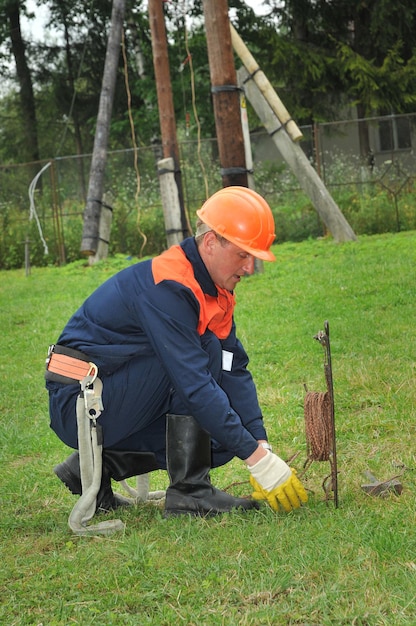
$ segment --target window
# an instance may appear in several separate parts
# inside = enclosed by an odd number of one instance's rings
[[[379,121],[379,133],[380,151],[391,151],[405,149],[409,149],[412,147],[411,138],[411,131],[410,122],[407,117],[392,117],[391,119]]]

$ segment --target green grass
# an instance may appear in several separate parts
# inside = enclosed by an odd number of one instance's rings
[[[273,448],[285,459],[298,453],[295,464],[301,472],[306,453],[303,412],[304,384],[311,390],[326,390],[323,372],[324,352],[313,337],[329,320],[333,367],[339,477],[339,509],[326,502],[321,484],[328,471],[328,463],[314,463],[303,478],[310,494],[309,505],[289,515],[277,514],[267,508],[246,514],[236,513],[214,519],[163,519],[160,507],[144,504],[118,514],[127,525],[124,533],[110,537],[80,538],[71,534],[66,522],[75,499],[55,478],[51,468],[65,457],[68,451],[49,429],[43,369],[48,344],[54,342],[67,319],[86,296],[114,272],[132,261],[119,257],[90,268],[79,262],[60,268],[34,268],[27,278],[22,269],[0,273],[1,380],[0,413],[1,511],[0,623],[7,625],[197,625],[238,625],[367,626],[416,624],[416,379],[415,317],[416,303],[416,231],[360,238],[359,242],[336,245],[329,239],[276,246],[277,263],[264,265],[264,272],[246,279],[238,286],[236,318],[240,336],[248,350]],[[247,472],[237,459],[211,473],[215,484],[236,494],[248,494]],[[366,468],[383,479],[399,475],[404,487],[402,496],[370,497],[361,490]],[[163,471],[152,474],[152,488],[165,488],[168,479]]]

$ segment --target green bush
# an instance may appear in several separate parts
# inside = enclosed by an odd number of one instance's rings
[[[70,184],[65,176],[69,177],[74,188],[77,181],[72,164],[68,175],[64,169],[64,162],[60,160],[57,178],[60,186],[53,194],[45,179],[41,192],[37,192],[36,207],[41,229],[40,233],[35,219],[29,220],[28,201],[0,200],[0,269],[11,269],[23,267],[25,263],[25,240],[30,239],[30,264],[36,266],[57,265],[84,258],[80,251],[85,203],[80,197],[69,197]],[[154,151],[146,150],[141,153],[139,164],[140,186],[131,161],[131,152],[112,155],[106,173],[106,202],[113,207],[113,216],[109,253],[137,257],[157,254],[166,247],[165,227]],[[365,178],[355,160],[337,157],[325,171],[326,183],[329,191],[356,235],[370,235],[416,229],[415,180],[406,173],[404,181],[388,180],[377,171]],[[266,198],[273,210],[276,226],[276,240],[280,243],[288,241],[298,242],[327,235],[327,231],[317,212],[293,175],[284,163],[264,162],[255,167],[255,184],[257,191]],[[220,170],[214,144],[207,142],[196,155],[194,143],[181,145],[181,168],[186,210],[193,228],[195,220],[195,210],[200,207],[206,197],[221,187]],[[49,247],[46,255],[41,235]],[[2,198],[7,195],[3,189]],[[82,195],[77,187],[78,196]]]

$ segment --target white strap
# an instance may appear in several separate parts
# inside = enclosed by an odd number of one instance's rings
[[[99,427],[96,421],[103,409],[102,402],[102,382],[99,378],[88,376],[81,381],[81,392],[77,400],[77,422],[82,494],[73,508],[68,520],[69,527],[77,535],[93,535],[100,534],[109,535],[125,529],[125,524],[119,519],[106,521],[93,525],[87,526],[88,521],[95,515],[97,496],[100,488],[102,477],[102,445],[98,438]]]
[[[121,483],[126,492],[134,498],[137,502],[158,501],[162,500],[165,496],[166,492],[164,490],[154,491],[150,491],[149,486],[150,481],[149,474],[144,474],[136,477],[136,489],[134,489],[128,485],[128,484],[124,479]]]

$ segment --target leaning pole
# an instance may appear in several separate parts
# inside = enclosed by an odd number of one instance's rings
[[[99,241],[99,225],[103,200],[104,181],[110,125],[115,88],[125,8],[125,0],[113,0],[110,32],[109,32],[101,90],[90,172],[86,207],[84,213],[84,220],[81,247],[81,252],[87,256],[92,256],[97,252]]]
[[[238,70],[239,83],[244,86],[245,93],[256,113],[284,159],[296,177],[303,191],[307,194],[323,222],[336,242],[356,241],[355,234],[314,168],[313,168],[304,152],[299,144],[299,140],[302,136],[266,77],[232,25],[230,24],[233,47],[244,66]]]

